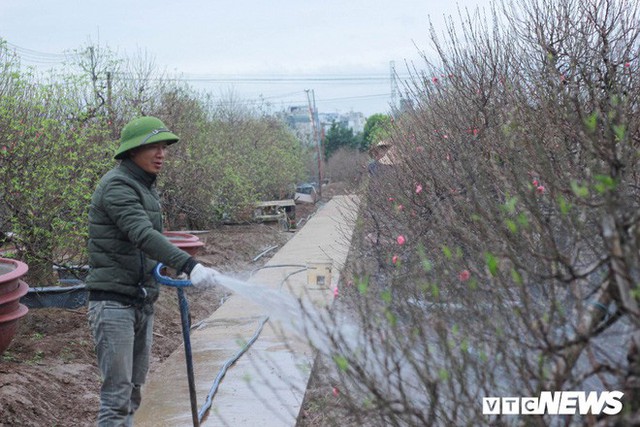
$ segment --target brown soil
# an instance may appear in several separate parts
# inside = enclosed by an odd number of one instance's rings
[[[99,404],[100,375],[96,365],[93,343],[86,317],[86,307],[74,310],[58,309],[33,309],[21,320],[18,332],[10,346],[0,357],[0,426],[94,426]],[[209,235],[200,237],[207,243],[199,258],[203,263],[213,266],[226,273],[237,273],[248,272],[264,264],[275,250],[253,262],[254,257],[273,245],[281,246],[294,234],[282,231],[276,224],[247,224],[243,225],[226,225],[212,231]],[[179,309],[175,293],[172,289],[164,287],[156,307],[156,314],[151,372],[182,343]],[[217,289],[188,289],[187,294],[193,324],[210,315],[219,305],[224,291]],[[298,205],[295,212],[298,220],[308,217],[316,208],[311,205]],[[330,198],[337,191],[329,190],[324,198]]]

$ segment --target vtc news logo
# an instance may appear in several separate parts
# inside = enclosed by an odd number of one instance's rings
[[[623,407],[621,400],[625,393],[618,391],[604,391],[599,394],[594,391],[589,392],[579,391],[560,391],[556,392],[542,391],[539,397],[485,397],[482,402],[483,408],[483,415],[542,415],[547,414],[552,415],[601,414],[612,415],[619,414]]]

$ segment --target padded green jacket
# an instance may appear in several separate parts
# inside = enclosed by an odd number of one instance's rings
[[[99,183],[92,197],[89,213],[89,239],[88,244],[90,271],[85,283],[90,292],[90,299],[115,299],[155,301],[159,292],[159,285],[153,277],[153,270],[159,261],[178,271],[185,271],[189,273],[195,262],[190,255],[174,246],[162,233],[162,215],[159,196],[155,188],[156,176],[146,172],[129,159],[124,159],[117,167],[106,173]],[[114,293],[124,298],[110,298]],[[97,294],[100,298],[91,298]]]

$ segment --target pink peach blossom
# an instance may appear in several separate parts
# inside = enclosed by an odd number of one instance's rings
[[[424,187],[420,184],[416,184],[416,186],[415,190],[416,194],[420,194],[422,192],[423,188]]]
[[[404,236],[403,235],[399,235],[396,240],[399,245],[404,245],[406,242],[406,240]]]
[[[543,194],[545,191],[545,187],[543,185],[539,185],[536,189],[536,192],[539,194]]]
[[[398,256],[396,255],[395,254],[392,258],[392,262],[394,265],[397,264],[398,260]]]
[[[333,293],[334,297],[338,297],[338,287],[336,287],[338,286],[334,287]]]
[[[468,281],[471,275],[469,271],[465,269],[466,270],[462,270],[459,274],[459,280],[462,281]]]

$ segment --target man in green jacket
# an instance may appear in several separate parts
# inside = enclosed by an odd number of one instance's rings
[[[190,276],[191,281],[196,286],[215,279],[218,272],[199,263],[187,253],[174,246],[162,233],[162,212],[155,186],[156,178],[163,165],[168,145],[178,142],[178,137],[167,129],[160,119],[152,117],[141,117],[130,122],[122,130],[120,144],[114,158],[121,160],[120,164],[103,176],[92,197],[89,215],[89,263],[91,268],[86,284],[89,291],[89,321],[95,341],[98,364],[102,374],[101,400],[98,422],[98,426],[133,426],[133,415],[141,401],[141,387],[148,371],[153,327],[153,305],[159,294],[159,285],[153,277],[153,269],[160,262]]]

